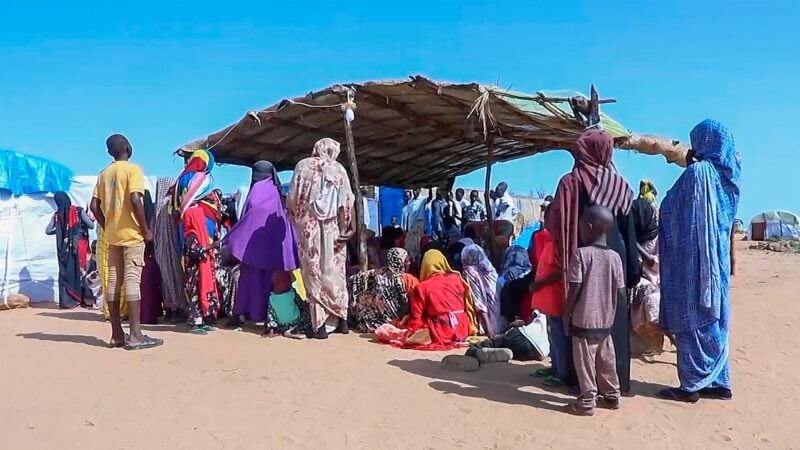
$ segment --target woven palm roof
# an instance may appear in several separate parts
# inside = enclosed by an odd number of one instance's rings
[[[347,168],[342,104],[347,101],[347,92],[351,93],[357,107],[352,125],[360,180],[362,184],[409,186],[441,185],[456,177],[486,166],[488,149],[487,136],[492,136],[494,161],[506,161],[554,149],[562,149],[575,142],[585,127],[575,117],[566,98],[584,95],[573,91],[544,91],[531,95],[484,85],[439,83],[417,75],[405,81],[385,81],[337,85],[293,99],[284,100],[264,110],[249,112],[238,122],[206,137],[182,146],[177,152],[182,153],[209,147],[220,163],[248,165],[260,159],[270,160],[279,170],[291,170],[299,160],[309,156],[314,143],[320,138],[331,137],[340,141],[343,149],[339,159]],[[609,117],[601,114],[601,125],[616,139],[625,139],[631,135],[624,127]]]

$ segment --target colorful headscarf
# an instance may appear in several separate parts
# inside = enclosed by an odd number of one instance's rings
[[[645,199],[652,204],[655,204],[656,202],[657,191],[654,185],[651,181],[647,179],[640,180],[639,193],[639,198]]]
[[[211,172],[215,164],[213,154],[206,150],[196,150],[192,154],[189,160],[177,180],[175,188],[176,190],[173,200],[173,210],[179,212],[181,216],[185,213],[186,209],[209,196],[213,191],[213,179]]]

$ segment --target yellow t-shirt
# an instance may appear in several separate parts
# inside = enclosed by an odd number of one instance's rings
[[[105,224],[104,235],[109,245],[120,246],[130,246],[141,244],[144,239],[134,213],[130,198],[131,193],[145,194],[143,170],[138,166],[126,161],[115,161],[100,173],[94,190],[93,197],[99,199],[101,209],[105,218]]]

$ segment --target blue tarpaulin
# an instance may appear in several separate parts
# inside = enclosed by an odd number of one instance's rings
[[[379,189],[379,195],[380,223],[381,227],[389,226],[393,217],[397,218],[397,223],[400,224],[401,220],[405,191],[401,188],[381,186]]]
[[[0,189],[8,190],[14,195],[41,193],[52,193],[60,191],[69,191],[73,176],[72,171],[61,165],[43,158],[23,154],[10,150],[0,149]]]

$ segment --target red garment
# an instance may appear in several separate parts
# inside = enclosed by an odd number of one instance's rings
[[[219,298],[216,282],[214,260],[211,252],[207,252],[204,258],[197,263],[197,296],[203,317],[208,317],[210,315],[210,306],[209,297]],[[198,247],[207,248],[210,244],[210,239],[208,231],[206,215],[203,208],[198,206],[192,206],[187,209],[182,218],[184,234],[184,239],[189,240],[190,236],[196,236]]]
[[[548,316],[561,316],[564,310],[565,294],[564,282],[560,281],[556,281],[539,289],[533,296],[532,308],[538,310]],[[555,243],[550,232],[546,230],[537,233],[537,266],[535,280],[539,281],[555,272],[561,272],[562,270],[557,260],[556,248]]]
[[[410,333],[426,327],[430,332],[431,344],[421,345],[406,344],[404,348],[411,348],[421,350],[448,350],[456,347],[470,335],[470,320],[464,300],[466,294],[464,282],[458,273],[435,273],[427,279],[420,282],[409,297],[411,314],[406,326]]]
[[[88,236],[81,233],[77,238],[76,246],[79,268],[84,271],[86,270],[88,262],[89,244]],[[70,206],[68,220],[68,229],[73,231],[74,227],[82,226],[78,207]]]

